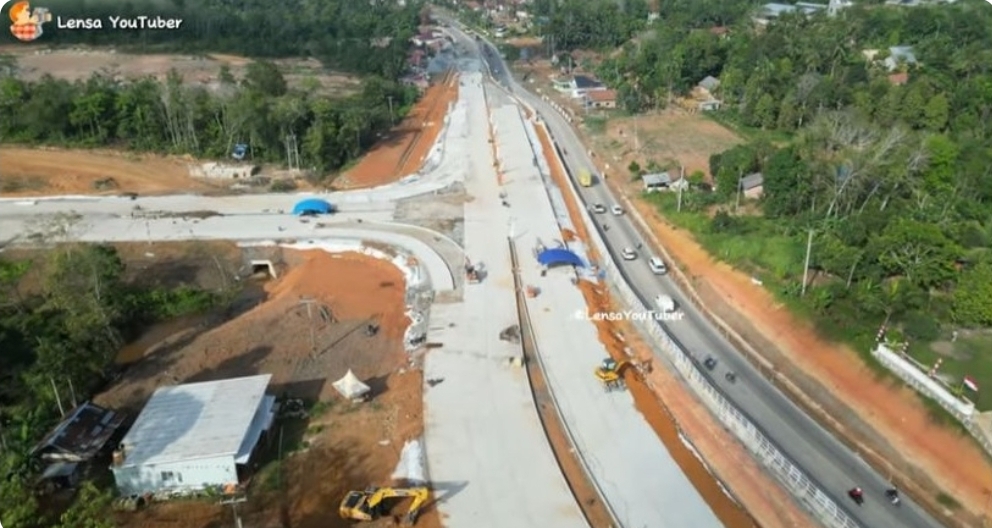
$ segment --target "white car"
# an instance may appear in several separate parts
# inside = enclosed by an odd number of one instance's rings
[[[624,260],[631,261],[637,259],[637,254],[633,249],[628,247],[623,249],[621,253]]]
[[[602,204],[598,203],[592,206],[592,211],[597,214],[602,214],[607,212],[607,211],[606,207]]]
[[[651,257],[648,262],[649,267],[653,273],[658,275],[662,275],[667,273],[667,267],[663,260],[657,257]]]
[[[611,209],[611,211],[613,215],[620,216],[624,214],[624,210],[618,205],[614,205]]]

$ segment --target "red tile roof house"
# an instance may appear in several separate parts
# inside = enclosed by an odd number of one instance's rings
[[[615,90],[607,89],[602,90],[596,90],[585,93],[583,97],[584,105],[586,109],[611,109],[616,108],[616,100],[617,94]]]

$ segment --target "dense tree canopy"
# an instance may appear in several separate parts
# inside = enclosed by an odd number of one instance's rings
[[[789,264],[777,269],[788,291],[802,297],[815,311],[844,324],[895,318],[914,328],[933,327],[935,321],[961,325],[988,325],[992,320],[992,296],[988,295],[992,240],[992,94],[992,13],[986,6],[957,4],[906,9],[875,5],[850,7],[836,17],[785,15],[763,27],[753,23],[755,8],[746,2],[662,2],[660,18],[600,65],[599,74],[618,90],[627,111],[664,107],[689,92],[706,76],[718,77],[720,85],[714,94],[725,103],[717,117],[750,130],[751,142],[712,157],[709,167],[717,192],[686,195],[683,211],[719,211],[710,226],[711,232],[736,233],[755,241],[788,238],[795,249]],[[765,181],[759,210],[738,208],[740,178],[761,171]],[[917,61],[884,63],[892,46],[911,46]],[[802,284],[805,245],[812,232],[809,283]]]
[[[290,133],[298,136],[302,165],[322,169],[337,169],[356,157],[375,141],[378,133],[389,128],[397,116],[390,115],[390,99],[403,113],[416,98],[416,90],[376,77],[366,79],[361,93],[353,96],[329,98],[304,89],[289,90],[281,74],[272,64],[261,62],[251,65],[242,85],[229,84],[219,94],[198,86],[186,86],[174,71],[164,84],[150,78],[131,82],[120,82],[98,72],[86,81],[73,83],[48,77],[35,82],[22,81],[14,77],[0,78],[0,137],[3,141],[85,146],[112,146],[211,157],[227,157],[235,143],[248,143],[252,158],[259,161],[285,160],[285,139]]]

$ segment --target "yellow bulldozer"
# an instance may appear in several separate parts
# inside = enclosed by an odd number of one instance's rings
[[[355,521],[372,521],[390,514],[386,504],[392,499],[403,498],[413,498],[404,520],[407,525],[414,525],[421,509],[429,499],[430,491],[427,487],[398,488],[390,487],[371,487],[363,491],[351,491],[344,497],[339,508],[339,513],[342,518]]]
[[[625,371],[631,364],[628,360],[618,361],[612,358],[605,358],[602,363],[595,371],[595,376],[603,385],[606,391],[609,392],[616,390],[624,390],[626,387],[623,376]]]

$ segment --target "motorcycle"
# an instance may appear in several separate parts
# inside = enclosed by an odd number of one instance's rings
[[[887,490],[886,491],[886,496],[889,500],[892,505],[898,506],[902,503],[898,493],[898,489],[892,488]]]
[[[725,378],[728,382],[732,383],[736,383],[736,374],[732,372],[728,372],[725,374]]]
[[[861,506],[864,502],[863,491],[859,488],[854,488],[848,491],[849,496],[857,505]]]

